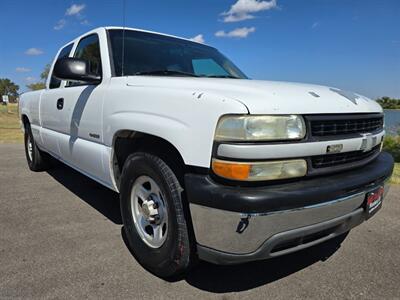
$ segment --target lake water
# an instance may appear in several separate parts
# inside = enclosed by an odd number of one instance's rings
[[[391,135],[397,135],[399,130],[400,130],[400,110],[384,110],[385,118],[385,124],[387,133]]]

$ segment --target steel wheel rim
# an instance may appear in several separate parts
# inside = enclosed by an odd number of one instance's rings
[[[30,135],[28,135],[27,144],[27,149],[29,160],[32,161],[33,157],[33,146],[32,141]]]
[[[140,176],[135,181],[132,187],[131,194],[131,207],[132,215],[136,230],[144,243],[153,248],[160,248],[164,243],[167,237],[168,227],[168,219],[167,206],[164,195],[156,182],[148,176]]]

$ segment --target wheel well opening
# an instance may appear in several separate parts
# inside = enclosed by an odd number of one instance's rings
[[[24,126],[25,128],[26,126],[26,125],[30,123],[28,117],[25,115],[21,115],[21,119]]]
[[[182,187],[184,186],[183,178],[185,171],[185,163],[179,151],[169,142],[164,139],[153,135],[132,131],[119,131],[114,138],[113,149],[113,156],[112,160],[113,166],[114,178],[117,185],[119,187],[120,178],[123,166],[128,156],[133,153],[138,152],[145,152],[153,154],[159,157],[170,167],[177,177]]]
[[[176,176],[183,190],[185,190],[184,177],[185,174],[190,167],[186,166],[182,157],[178,150],[168,141],[159,137],[134,131],[125,130],[117,133],[114,138],[113,143],[113,154],[112,161],[113,165],[114,179],[119,190],[120,186],[120,181],[122,169],[125,162],[129,155],[136,152],[145,152],[150,153],[159,157],[169,166]],[[186,198],[186,194],[185,191],[182,195],[184,213],[190,233],[191,244],[196,245],[192,221],[190,211],[189,204]]]

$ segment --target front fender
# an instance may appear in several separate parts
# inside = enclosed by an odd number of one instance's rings
[[[114,135],[121,130],[131,130],[153,135],[168,141],[179,151],[186,165],[209,167],[215,130],[219,117],[225,114],[248,114],[246,106],[237,101],[208,93],[204,93],[199,97],[185,90],[179,90],[166,94],[165,89],[159,90],[157,88],[136,90],[130,87],[129,94],[119,91],[120,97],[113,95],[113,101],[105,101],[104,136],[104,142],[107,146],[112,147]]]

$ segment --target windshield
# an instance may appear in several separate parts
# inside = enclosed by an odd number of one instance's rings
[[[109,35],[114,67],[115,76],[140,75],[175,76],[207,77],[220,78],[233,78],[248,79],[234,64],[214,48],[205,45],[172,37],[137,31],[127,30],[123,34],[123,30],[109,30]],[[122,58],[123,36],[124,35],[124,59]],[[123,59],[125,64],[122,66]]]

